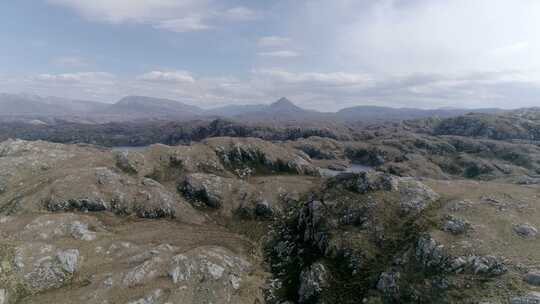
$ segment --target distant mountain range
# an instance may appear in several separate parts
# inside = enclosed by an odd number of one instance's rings
[[[119,121],[146,120],[189,120],[222,117],[240,121],[252,122],[293,123],[301,122],[305,123],[326,122],[364,122],[368,123],[386,121],[397,121],[437,116],[442,118],[458,116],[468,113],[498,113],[504,110],[491,108],[483,109],[452,109],[446,108],[429,110],[412,108],[396,108],[373,106],[359,106],[346,108],[334,113],[326,113],[303,109],[286,98],[282,98],[271,104],[239,105],[231,105],[207,110],[173,100],[140,96],[128,96],[113,104],[109,104],[91,101],[69,99],[54,97],[44,97],[22,94],[0,94],[0,120],[9,120],[40,119],[49,120],[53,118],[76,122],[97,123]]]
[[[189,118],[204,115],[204,110],[198,107],[185,104],[172,100],[155,98],[140,96],[128,96],[115,103],[100,110],[97,114],[127,116],[141,118],[161,118],[159,117],[168,118]]]
[[[50,116],[67,115],[87,113],[99,111],[106,108],[108,105],[103,103],[81,100],[75,100],[56,97],[41,97],[36,95],[18,94],[0,94],[0,115],[11,115],[15,116],[26,115],[35,115]]]

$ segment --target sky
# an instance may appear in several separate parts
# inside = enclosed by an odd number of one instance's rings
[[[249,104],[268,103],[285,96],[301,106],[322,111],[332,111],[356,105],[433,108],[444,107],[495,107],[510,108],[540,106],[540,1],[536,0],[199,0],[18,0],[0,2],[0,92],[33,94],[100,101],[112,103],[127,95],[142,95],[173,99],[206,108],[232,104]]]

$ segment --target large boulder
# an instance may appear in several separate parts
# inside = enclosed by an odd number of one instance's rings
[[[456,235],[462,234],[469,230],[471,226],[470,223],[465,220],[461,218],[449,215],[450,216],[446,216],[444,220],[441,228],[442,230],[453,234]]]
[[[434,191],[426,185],[419,181],[415,179],[411,178],[398,178],[398,186],[400,197],[400,206],[403,213],[408,214],[413,214],[418,213],[424,210],[428,207],[433,203],[440,199],[440,196]]]
[[[449,262],[449,258],[444,246],[439,243],[428,234],[422,234],[417,241],[415,255],[417,260],[422,267],[429,269],[441,270],[446,268]]]
[[[41,251],[37,252],[31,252],[29,247],[24,249],[24,255],[18,257],[15,263],[18,274],[20,276],[26,287],[31,293],[37,293],[62,287],[70,283],[70,281],[79,265],[80,255],[77,249],[58,250],[52,255],[46,253],[56,251],[50,246],[45,245],[41,247]]]
[[[115,153],[116,166],[120,169],[126,173],[131,174],[135,174],[139,173],[139,168],[144,165],[144,156],[137,152],[123,151]]]
[[[328,247],[328,236],[325,230],[326,212],[326,207],[321,201],[311,201],[304,205],[300,212],[298,220],[298,225],[297,229],[304,233],[301,236],[303,241],[316,247],[322,252],[325,252]]]
[[[538,229],[535,227],[529,224],[525,223],[526,224],[519,224],[514,226],[513,228],[516,234],[523,237],[528,238],[533,238],[537,236],[538,234]]]
[[[217,175],[201,173],[194,173],[186,176],[183,182],[179,186],[179,190],[183,193],[186,198],[195,204],[201,203],[210,208],[218,208],[222,207],[226,192],[230,189],[232,181],[231,179],[218,176]]]
[[[540,286],[540,272],[538,271],[531,271],[524,276],[524,281],[531,285],[538,286]]]

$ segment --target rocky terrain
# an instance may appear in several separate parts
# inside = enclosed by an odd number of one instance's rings
[[[315,184],[317,171],[304,153],[257,139],[236,140],[229,138],[217,138],[193,145],[174,147],[155,145],[143,152],[118,152],[92,146],[76,146],[16,140],[9,140],[0,144],[0,232],[1,240],[0,303],[252,303],[263,302],[262,288],[269,275],[261,266],[262,257],[256,250],[256,242],[228,227],[234,216],[250,220],[270,218],[283,200],[293,199]]]
[[[155,144],[139,150],[121,150],[86,144],[66,144],[8,139],[0,143],[0,304],[27,303],[236,303],[303,304],[328,303],[540,303],[540,204],[540,148],[533,142],[444,130],[454,130],[452,120],[440,118],[346,130],[346,137],[300,130],[297,136],[284,136],[273,128],[243,129],[227,122],[220,133],[189,131],[199,135],[174,146]]]

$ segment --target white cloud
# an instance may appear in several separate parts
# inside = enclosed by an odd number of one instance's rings
[[[153,26],[154,28],[164,30],[181,33],[185,32],[189,32],[207,30],[212,28],[212,27],[204,23],[202,17],[198,16],[191,16],[183,18],[177,19],[173,19],[161,21]]]
[[[267,37],[263,37],[259,38],[257,44],[261,47],[280,47],[289,44],[292,40],[289,38],[277,36],[265,36]]]
[[[157,29],[181,33],[186,32],[207,30],[217,27],[213,24],[220,19],[234,22],[255,20],[261,18],[262,14],[247,7],[239,6],[226,9],[220,8],[215,0],[90,0],[46,0],[51,4],[70,8],[91,21],[103,22],[115,24],[128,23],[147,24]]]
[[[294,51],[286,50],[280,50],[282,51],[278,51],[262,52],[258,53],[259,56],[268,57],[283,58],[287,58],[298,57],[301,55],[300,54]]]
[[[278,69],[265,69],[261,70],[256,70],[254,74],[271,77],[274,80],[282,83],[295,84],[302,84],[313,83],[332,86],[365,86],[371,84],[374,80],[369,75],[363,74],[354,74],[341,72],[325,73],[295,73]]]
[[[196,11],[205,10],[208,1],[202,0],[108,0],[48,0],[49,3],[70,8],[87,18],[94,21],[102,21],[112,23],[122,23],[126,22],[145,23],[177,18],[180,16],[186,16]]]
[[[260,19],[262,16],[262,14],[258,12],[248,8],[240,6],[228,9],[221,13],[221,17],[222,16],[227,19],[233,21],[250,21]]]
[[[506,45],[496,48],[491,51],[491,54],[497,56],[509,56],[507,55],[515,56],[526,51],[529,47],[529,43],[525,42],[516,42],[518,43],[514,43]]]
[[[76,56],[60,56],[62,57],[57,57],[52,59],[52,63],[55,65],[62,67],[69,68],[84,68],[90,66],[90,63],[84,58]]]
[[[104,72],[79,72],[77,73],[49,74],[41,74],[34,77],[33,79],[41,82],[54,83],[72,84],[87,83],[99,84],[110,83],[116,79],[116,76],[110,73]]]
[[[328,3],[326,9],[332,11],[331,16],[322,11],[311,11],[317,18],[329,17],[327,24],[334,24],[328,36],[320,39],[330,39],[332,48],[327,55],[343,58],[349,65],[367,67],[374,71],[390,74],[425,73],[445,73],[513,69],[540,68],[540,38],[536,30],[540,27],[540,2],[528,0],[518,1],[498,0],[408,1],[386,0],[363,3],[361,8],[353,1],[340,1],[341,5]]]
[[[239,2],[205,0],[45,0],[49,3],[72,10],[92,21],[116,24],[141,24],[161,30],[183,33],[216,29],[228,26],[233,22],[242,22],[265,18],[263,26],[246,30],[245,35],[238,35],[238,31],[222,31],[214,54],[224,55],[224,70],[239,77],[194,77],[187,71],[150,71],[143,75],[119,79],[79,74],[47,74],[24,78],[20,86],[50,88],[51,92],[81,94],[85,92],[99,92],[98,96],[116,96],[135,93],[185,99],[198,103],[212,104],[232,101],[261,102],[285,95],[304,105],[314,104],[338,107],[364,103],[404,106],[529,106],[538,104],[540,76],[540,37],[537,30],[540,26],[540,0],[454,0],[450,1],[402,0],[361,1],[341,0],[286,1],[264,12],[238,5]],[[252,74],[237,68],[230,56],[245,55],[250,60],[249,51],[256,55]],[[53,64],[80,70],[87,69],[86,61],[66,57],[53,60]],[[280,35],[259,38],[248,48],[244,40],[259,37],[263,33],[275,33]],[[175,43],[190,43],[191,36],[177,40],[173,38],[166,39]],[[177,65],[192,58],[184,58],[173,64]],[[192,47],[205,47],[195,42]],[[209,70],[204,63],[200,70]],[[285,63],[294,63],[285,69]]]
[[[191,74],[187,71],[153,71],[146,73],[137,77],[138,80],[153,82],[178,83],[193,83],[196,81]]]

